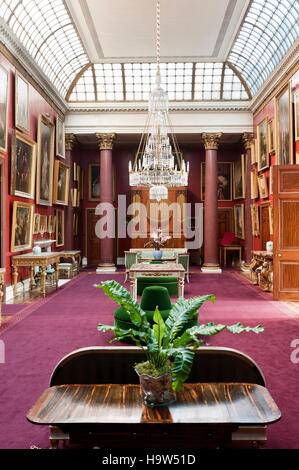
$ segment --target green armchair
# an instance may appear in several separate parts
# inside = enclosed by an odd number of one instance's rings
[[[188,283],[189,283],[189,254],[178,254],[177,257],[177,263],[182,264],[185,270],[185,277]]]
[[[125,270],[126,268],[125,275],[125,283],[127,280],[128,274],[130,269],[132,265],[137,263],[137,253],[135,252],[125,251]]]

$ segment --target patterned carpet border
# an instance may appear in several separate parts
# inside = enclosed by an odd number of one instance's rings
[[[6,318],[4,323],[0,327],[0,336],[5,332],[12,328],[33,313],[42,305],[43,305],[51,300],[56,296],[60,294],[62,290],[64,290],[70,287],[76,283],[84,277],[85,277],[90,273],[80,273],[80,274],[65,284],[61,286],[56,290],[46,295],[46,297],[37,300],[25,307],[19,312]]]

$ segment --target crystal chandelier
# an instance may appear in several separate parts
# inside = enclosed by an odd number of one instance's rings
[[[188,185],[189,162],[186,167],[186,164],[179,150],[177,142],[173,132],[168,113],[168,98],[167,94],[161,87],[160,64],[160,0],[157,0],[157,22],[156,27],[157,35],[156,39],[157,51],[157,64],[156,81],[155,86],[149,97],[147,121],[133,165],[129,161],[129,182],[130,186],[144,187],[150,187],[150,199],[155,199],[159,200],[168,198],[168,187],[182,187]]]

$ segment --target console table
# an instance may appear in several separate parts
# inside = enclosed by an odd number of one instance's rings
[[[261,385],[242,383],[203,383],[191,384],[184,384],[182,390],[176,392],[176,401],[170,405],[154,407],[144,405],[140,385],[119,385],[115,384],[89,385],[65,385],[53,386],[45,390],[27,414],[27,420],[34,424],[41,425],[58,426],[69,434],[70,443],[96,445],[114,447],[145,448],[143,447],[213,448],[231,443],[233,433],[241,426],[264,426],[279,420],[282,415],[267,389]]]
[[[71,274],[73,278],[76,259],[78,263],[78,269],[81,263],[81,251],[79,250],[71,250],[69,251],[64,251],[60,252],[60,259],[66,259],[70,258],[72,261],[72,263]]]
[[[6,272],[5,268],[0,268],[0,326],[2,322],[2,301],[4,294],[5,277],[5,272]]]
[[[176,263],[164,263],[160,264],[140,263],[136,263],[138,264],[133,264],[129,270],[130,282],[130,293],[133,299],[137,300],[137,278],[144,276],[148,277],[155,276],[159,277],[162,276],[169,276],[178,278],[178,297],[184,297],[184,282],[185,270],[182,264]]]
[[[32,289],[33,285],[34,267],[41,267],[41,271],[42,289],[43,297],[46,293],[46,288],[45,284],[46,278],[46,270],[48,265],[53,265],[55,270],[56,288],[58,288],[58,265],[60,260],[61,252],[41,252],[40,254],[34,255],[33,253],[29,253],[21,255],[13,256],[12,261],[14,289],[14,294],[16,297],[17,289],[18,269],[21,265],[21,267],[30,267],[30,289]]]
[[[273,283],[273,253],[265,251],[252,251],[253,258],[252,258],[250,266],[250,271],[251,279],[254,285],[258,285],[265,291],[271,291]]]

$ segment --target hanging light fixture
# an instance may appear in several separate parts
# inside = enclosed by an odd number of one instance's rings
[[[183,187],[188,185],[189,164],[186,165],[178,146],[175,136],[173,132],[168,113],[168,98],[167,93],[161,88],[160,61],[160,0],[157,0],[156,9],[156,37],[157,63],[156,80],[154,89],[150,94],[149,98],[147,122],[137,151],[133,165],[129,162],[129,182],[130,186],[144,187],[150,187],[150,199],[155,199],[159,200],[168,198],[168,187]]]

